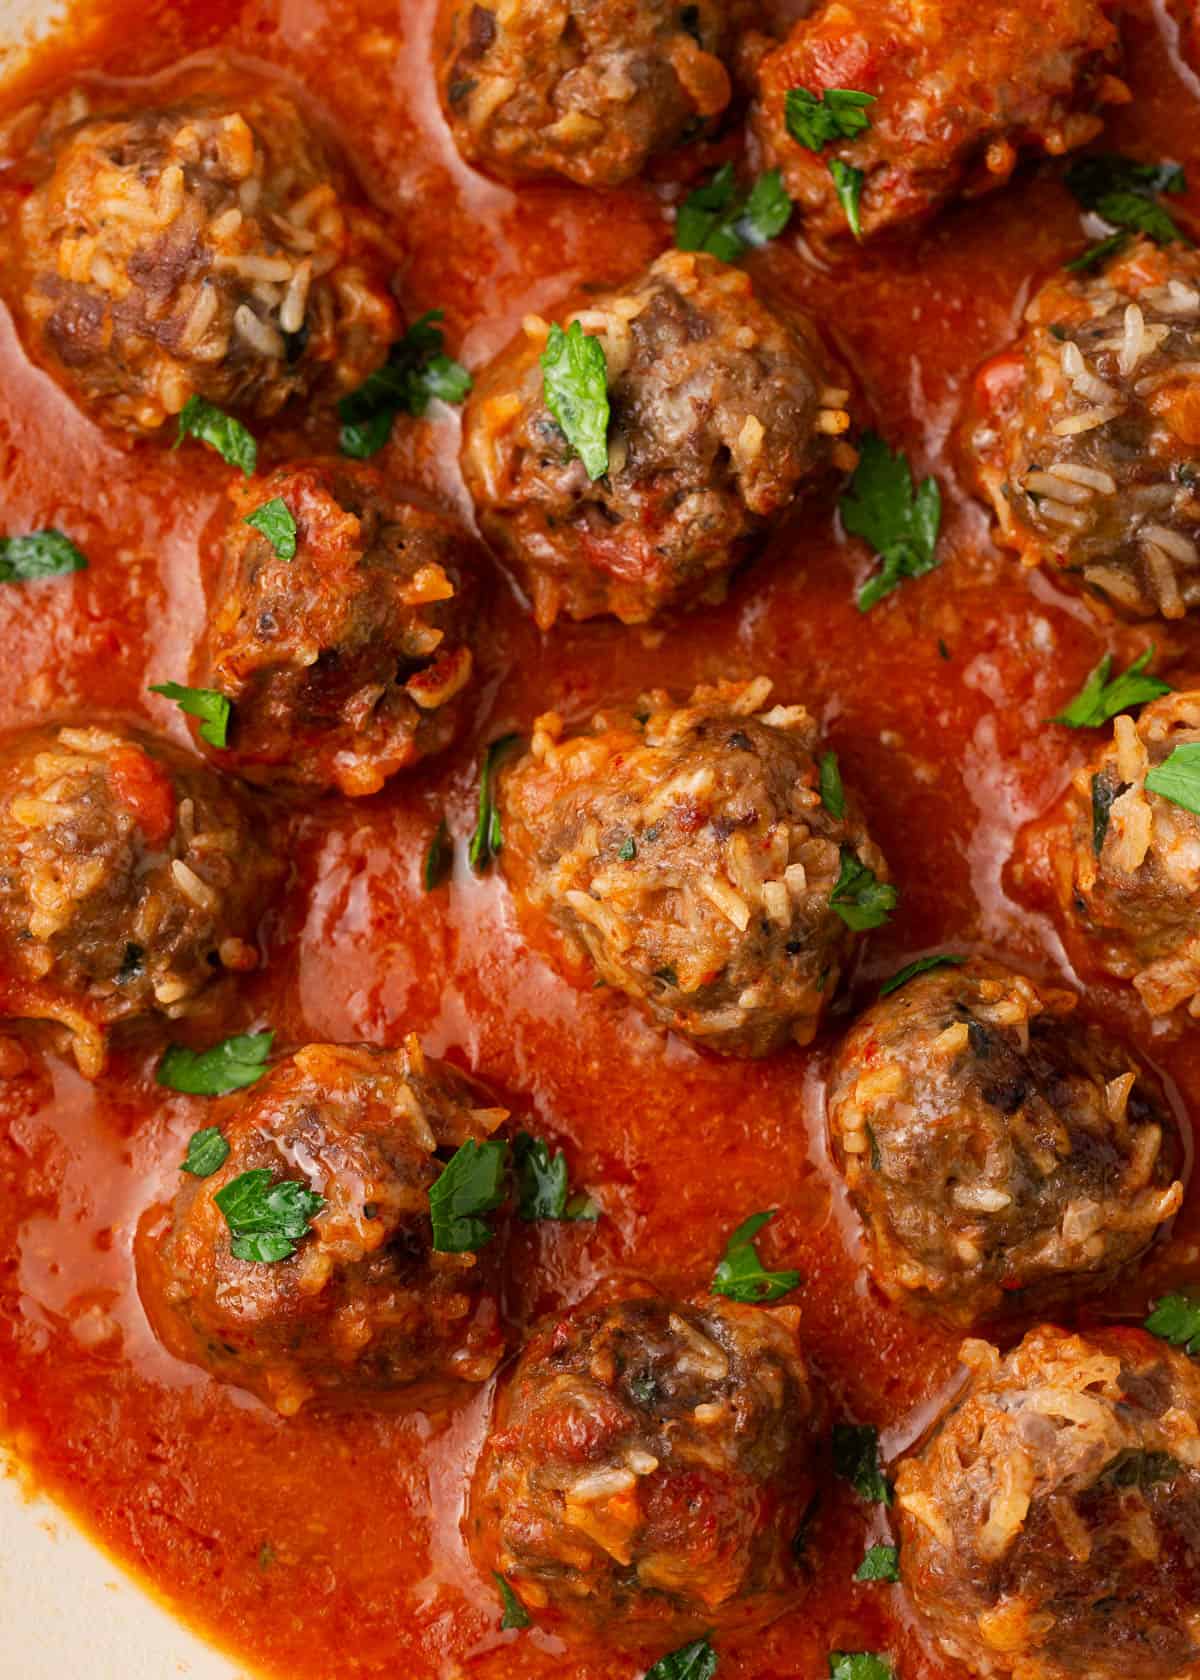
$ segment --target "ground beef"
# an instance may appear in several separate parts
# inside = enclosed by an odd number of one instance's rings
[[[222,974],[255,968],[258,960],[257,929],[268,895],[283,873],[260,819],[239,792],[169,744],[114,727],[46,727],[16,734],[0,744],[0,1013],[62,1022],[72,1033],[80,1067],[91,1076],[102,1070],[106,1026],[149,1012],[174,1019],[193,1012],[202,993]]]
[[[835,1155],[864,1223],[872,1277],[890,1297],[908,1306],[928,1307],[964,1325],[1003,1310],[1025,1311],[1087,1288],[1096,1290],[1142,1253],[1182,1201],[1180,1139],[1159,1082],[1123,1046],[1074,1020],[1075,994],[1048,989],[995,963],[977,961],[916,976],[866,1012],[841,1044],[830,1075],[829,1117]]]
[[[1095,273],[1059,273],[1034,296],[1017,346],[983,368],[965,440],[977,486],[996,511],[998,539],[1031,565],[1045,563],[1081,575],[1083,582],[1129,615],[1180,618],[1200,600],[1200,500],[1195,491],[1200,472],[1200,255],[1179,245],[1163,248],[1143,240]]]
[[[505,1347],[498,1302],[498,1241],[472,1254],[433,1251],[428,1192],[450,1155],[467,1139],[484,1139],[506,1116],[481,1088],[448,1064],[426,1060],[415,1037],[401,1050],[314,1044],[296,1052],[252,1088],[208,1105],[203,1124],[219,1127],[230,1149],[225,1163],[210,1177],[184,1179],[164,1229],[144,1232],[139,1244],[139,1279],[144,1301],[159,1335],[174,1354],[258,1395],[283,1415],[293,1415],[313,1397],[400,1390],[408,1404],[427,1406],[458,1384],[484,1382],[496,1368]],[[291,1256],[273,1263],[235,1258],[228,1223],[214,1196],[244,1173],[261,1169],[302,1184],[325,1200]]]
[[[462,156],[491,173],[510,178],[559,174],[586,186],[614,186],[639,174],[652,156],[702,132],[728,106],[733,88],[724,61],[732,51],[745,0],[702,0],[692,5],[673,0],[522,0],[521,4],[480,5],[468,0],[443,0],[442,11],[450,41],[440,74],[441,97]]]
[[[228,746],[219,759],[252,778],[359,795],[375,793],[391,774],[447,746],[460,726],[473,667],[474,595],[481,559],[476,543],[449,518],[393,497],[374,469],[335,462],[313,462],[279,469],[267,478],[235,484],[213,609],[200,652],[200,684],[227,695],[235,705]],[[296,523],[295,553],[287,559],[248,517],[273,500],[283,502]]]
[[[251,420],[272,417],[292,397],[352,388],[382,362],[399,323],[380,268],[382,231],[356,198],[341,166],[289,98],[262,76],[211,67],[174,85],[167,103],[138,108],[97,92],[71,94],[53,107],[22,164],[32,186],[19,222],[18,311],[31,349],[97,417],[126,430],[151,434],[196,395]]]
[[[530,752],[502,776],[503,866],[530,932],[549,922],[570,955],[589,957],[604,981],[642,1002],[659,1021],[714,1050],[759,1057],[789,1042],[811,1042],[856,938],[830,901],[848,858],[886,880],[886,866],[849,791],[840,817],[826,807],[819,792],[818,727],[802,706],[765,708],[771,684],[762,680],[700,689],[681,707],[661,690],[645,697],[637,710],[600,713],[588,734],[566,735],[556,713],[537,720]]]
[[[809,322],[786,323],[756,298],[749,275],[707,256],[670,251],[625,290],[596,297],[567,316],[606,347],[610,409],[608,473],[592,483],[546,405],[540,357],[546,347],[547,323],[530,317],[522,335],[485,370],[465,411],[463,465],[483,532],[508,559],[531,594],[538,623],[547,628],[562,611],[577,619],[610,612],[627,622],[644,622],[667,607],[720,598],[734,566],[811,479],[835,458],[852,465],[853,453],[830,441],[848,426],[847,390],[838,384]]]
[[[918,1616],[944,1649],[979,1675],[1013,1675],[1022,1680],[1176,1680],[1200,1661],[1196,1609],[1200,1599],[1200,1376],[1191,1360],[1139,1330],[1109,1329],[1078,1336],[1044,1326],[1032,1331],[1006,1359],[984,1342],[967,1342],[962,1353],[972,1372],[965,1392],[945,1413],[928,1442],[901,1466],[896,1486],[901,1576]]]
[[[861,223],[864,236],[923,218],[957,197],[973,197],[1004,185],[1023,155],[1059,155],[1092,139],[1101,130],[1100,105],[1129,97],[1112,73],[1120,64],[1120,46],[1109,0],[1008,0],[982,7],[970,0],[825,0],[794,26],[786,42],[761,58],[753,123],[767,163],[782,169],[785,186],[804,216],[806,231],[820,239],[846,235],[850,227],[829,166],[832,159],[862,173]],[[792,137],[786,121],[787,95],[796,88],[820,98],[827,89],[855,90],[873,95],[868,127],[854,138],[836,138],[816,153]]]
[[[647,1294],[560,1314],[535,1329],[503,1391],[475,1481],[468,1526],[479,1563],[502,1574],[542,1626],[560,1615],[602,1628],[610,1640],[674,1640],[779,1610],[781,1599],[797,1585],[790,1548],[812,1491],[809,1457],[813,1404],[806,1368],[797,1346],[794,1309],[765,1310],[714,1300],[680,1303]]]

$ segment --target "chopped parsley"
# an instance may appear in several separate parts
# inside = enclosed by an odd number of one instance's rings
[[[966,957],[945,952],[920,958],[905,966],[880,987],[879,997],[889,996],[917,976],[945,966],[958,966],[966,962]]]
[[[788,89],[785,102],[785,117],[787,129],[792,138],[814,153],[821,153],[826,145],[840,139],[853,139],[870,127],[871,119],[868,108],[876,102],[876,96],[853,89],[835,88],[825,89],[819,97],[805,88]]]
[[[822,755],[819,761],[819,790],[822,803],[826,809],[836,819],[841,820],[845,814],[845,796],[836,752],[830,751]]]
[[[1179,195],[1187,190],[1186,174],[1179,165],[1167,162],[1149,165],[1113,152],[1078,157],[1070,164],[1064,177],[1065,185],[1084,209],[1092,212],[1116,230],[1144,233],[1161,245],[1183,240],[1184,236],[1159,199],[1162,194]],[[1084,255],[1094,261],[1103,260],[1097,249]],[[1086,259],[1077,259],[1077,269]]]
[[[497,1571],[493,1571],[493,1575],[499,1589],[503,1605],[503,1613],[501,1623],[501,1631],[521,1630],[530,1626],[531,1620],[530,1615],[504,1576]]]
[[[0,583],[19,583],[56,577],[87,569],[87,557],[66,535],[55,529],[47,529],[23,535],[0,538]]]
[[[172,682],[151,686],[150,691],[175,702],[184,713],[200,720],[199,737],[215,748],[224,750],[227,746],[228,728],[232,713],[232,704],[227,697],[214,690],[189,687]]]
[[[1100,266],[1123,249],[1129,242],[1130,236],[1129,232],[1118,232],[1100,241],[1087,249],[1079,256],[1064,265],[1067,272],[1076,273],[1086,273]]]
[[[476,826],[469,844],[468,856],[471,869],[482,872],[502,850],[503,842],[500,814],[494,798],[494,778],[496,767],[503,754],[519,737],[511,732],[491,743],[486,750],[480,775]]]
[[[253,475],[257,464],[257,444],[253,436],[243,424],[210,402],[198,396],[191,396],[178,416],[178,434],[173,448],[178,448],[189,435],[216,451],[226,462],[241,469],[246,476]]]
[[[842,845],[841,850],[841,868],[838,880],[831,895],[830,903],[847,926],[857,932],[884,926],[898,902],[898,890],[889,883],[880,882],[872,869],[861,862],[851,845]]]
[[[861,214],[861,200],[865,179],[864,172],[839,158],[831,158],[828,165],[838,199],[846,215],[847,222],[856,239],[862,239]]]
[[[908,459],[901,450],[893,454],[884,440],[871,431],[863,437],[859,463],[839,506],[846,531],[867,541],[880,562],[880,570],[860,589],[857,605],[865,613],[909,578],[920,577],[937,566],[936,547],[941,521],[941,495],[936,479],[927,476],[916,490]]]
[[[283,497],[275,497],[263,503],[245,518],[244,523],[258,530],[267,540],[278,558],[289,561],[295,557],[297,546],[297,522]]]
[[[829,1663],[830,1680],[893,1680],[893,1671],[889,1661],[877,1653],[867,1652],[831,1652],[828,1659]]]
[[[422,871],[423,890],[430,892],[436,889],[446,878],[453,860],[453,844],[446,819],[442,816],[426,851]]]
[[[637,844],[633,836],[628,836],[617,852],[618,860],[625,862],[635,861],[637,854]]]
[[[1102,774],[1098,773],[1091,778],[1092,824],[1093,851],[1097,859],[1102,855],[1110,821],[1112,808],[1122,789]]]
[[[468,1140],[456,1152],[429,1190],[429,1201],[435,1251],[449,1253],[475,1252],[493,1240],[495,1233],[484,1216],[495,1211],[504,1199],[509,1161],[509,1143],[501,1140],[478,1141]]]
[[[1144,783],[1146,789],[1195,814],[1200,814],[1200,743],[1186,743],[1174,748],[1165,760],[1147,773]]]
[[[198,1178],[209,1177],[223,1165],[229,1154],[229,1147],[218,1127],[212,1126],[196,1131],[190,1138],[186,1156],[180,1170]]]
[[[899,1569],[898,1565],[899,1551],[897,1546],[890,1544],[875,1544],[868,1548],[854,1578],[858,1582],[884,1582],[893,1583],[899,1581]]]
[[[561,1150],[552,1153],[546,1141],[522,1131],[513,1140],[513,1161],[517,1178],[519,1215],[524,1221],[596,1221],[600,1215],[599,1206],[587,1195],[570,1196],[566,1158]]]
[[[850,1482],[861,1498],[868,1502],[891,1505],[893,1496],[891,1484],[880,1465],[878,1443],[878,1430],[871,1426],[839,1424],[834,1427],[832,1438],[833,1467],[837,1475]]]
[[[676,219],[676,246],[683,251],[702,251],[726,262],[735,262],[750,247],[760,247],[784,232],[794,210],[778,169],[763,173],[747,193],[738,183],[732,163],[726,163],[703,185],[694,190],[681,204]]]
[[[1050,720],[1074,728],[1098,728],[1120,713],[1153,700],[1171,692],[1170,685],[1145,671],[1155,652],[1153,644],[1124,672],[1111,681],[1112,655],[1107,653],[1089,675],[1080,691],[1065,709]]]
[[[566,331],[556,323],[551,325],[546,347],[540,358],[546,404],[574,453],[580,458],[591,482],[606,475],[609,461],[607,435],[610,417],[605,349],[599,338],[586,334],[578,321],[573,321]]]
[[[1156,1301],[1144,1323],[1146,1329],[1177,1347],[1182,1347],[1190,1356],[1200,1355],[1200,1300],[1188,1294],[1172,1293]]]
[[[645,1674],[644,1680],[712,1680],[718,1669],[718,1656],[706,1637],[692,1642],[659,1659]]]
[[[218,1096],[253,1085],[266,1071],[275,1033],[269,1030],[258,1033],[233,1036],[202,1052],[193,1051],[179,1045],[170,1045],[161,1058],[156,1074],[157,1084],[184,1094],[203,1096]]]
[[[224,1216],[231,1234],[231,1253],[241,1260],[271,1265],[291,1257],[300,1241],[307,1235],[311,1220],[326,1206],[325,1199],[300,1182],[286,1179],[274,1181],[270,1168],[258,1168],[241,1174],[213,1195],[213,1200]]]
[[[440,326],[445,312],[435,309],[421,316],[391,348],[386,363],[337,404],[342,427],[339,441],[342,453],[356,459],[370,458],[388,442],[396,416],[402,412],[418,419],[425,414],[430,401],[436,398],[453,405],[463,402],[470,391],[473,379],[464,367],[444,353],[444,336]]]
[[[743,1303],[773,1303],[797,1287],[801,1281],[801,1274],[794,1270],[767,1272],[762,1265],[753,1241],[759,1232],[774,1215],[773,1210],[754,1214],[736,1229],[728,1241],[725,1252],[716,1269],[710,1287],[711,1293]]]

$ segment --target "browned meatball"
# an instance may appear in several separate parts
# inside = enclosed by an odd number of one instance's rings
[[[531,594],[538,624],[548,628],[561,611],[578,620],[607,612],[637,624],[667,608],[722,597],[730,574],[749,546],[831,460],[830,439],[848,426],[846,389],[836,387],[815,334],[806,320],[787,324],[757,300],[749,276],[708,256],[670,251],[625,290],[592,299],[568,317],[604,345],[610,408],[607,473],[593,482],[546,405],[541,362],[549,328],[536,318],[478,379],[464,419],[463,467],[483,532],[510,561]]]
[[[995,509],[998,539],[1030,565],[1045,563],[1080,575],[1084,583],[1129,615],[1180,618],[1200,600],[1200,500],[1195,491],[1200,444],[1200,254],[1178,245],[1162,248],[1144,240],[1094,274],[1059,273],[1037,293],[1026,312],[1024,330],[1015,347],[983,368],[965,441],[978,487]]]
[[[555,713],[538,720],[529,754],[502,776],[503,865],[531,931],[546,921],[565,941],[568,953],[589,956],[605,981],[643,1003],[657,1019],[711,1049],[760,1057],[788,1042],[809,1043],[854,945],[854,932],[834,901],[839,884],[862,867],[884,882],[887,868],[848,792],[840,814],[828,808],[819,790],[818,728],[803,706],[765,708],[771,684],[762,680],[698,689],[683,707],[660,690],[646,697],[637,712],[611,710],[596,717],[592,732],[568,737]],[[893,888],[878,887],[886,909],[896,901]]]
[[[1107,100],[1129,97],[1111,73],[1120,65],[1120,46],[1109,0],[1010,0],[981,7],[972,0],[825,0],[795,26],[784,44],[762,57],[753,123],[767,162],[782,169],[785,186],[805,217],[807,230],[822,239],[843,235],[851,228],[830,163],[861,173],[861,230],[865,236],[928,216],[955,197],[975,197],[1005,184],[1023,155],[1059,155],[1092,139],[1103,127],[1097,109]],[[821,133],[806,136],[819,150],[802,143],[788,127],[788,94],[820,100],[830,88],[871,94],[862,131],[846,137],[841,129],[821,146]]]
[[[165,1229],[142,1236],[139,1270],[141,1293],[158,1333],[173,1352],[258,1395],[284,1415],[293,1415],[313,1397],[400,1389],[412,1404],[426,1404],[457,1383],[481,1383],[491,1376],[505,1348],[498,1301],[496,1243],[471,1253],[435,1252],[428,1195],[449,1154],[469,1139],[483,1140],[506,1116],[483,1089],[448,1064],[426,1060],[414,1037],[399,1051],[317,1044],[300,1049],[249,1091],[221,1099],[206,1110],[206,1125],[219,1127],[230,1153],[215,1173],[183,1183]],[[274,1183],[297,1183],[322,1202],[289,1254],[277,1260],[239,1258],[218,1195],[246,1174],[267,1172]]]
[[[732,88],[725,62],[734,45],[745,0],[701,0],[693,5],[674,0],[522,0],[522,4],[477,4],[470,0],[441,0],[451,42],[439,75],[443,101],[458,147],[465,158],[493,174],[513,178],[559,174],[586,186],[614,186],[639,174],[652,156],[698,133],[729,104]]]
[[[527,1606],[600,1627],[611,1641],[675,1637],[778,1612],[781,1598],[796,1585],[790,1548],[812,1488],[809,1455],[813,1405],[806,1368],[796,1341],[794,1309],[765,1310],[714,1300],[678,1303],[649,1295],[561,1314],[535,1330],[502,1394],[476,1478],[469,1520],[475,1558],[501,1574]]]
[[[866,1012],[843,1041],[830,1074],[829,1117],[836,1158],[864,1221],[872,1276],[887,1294],[905,1305],[931,1307],[945,1318],[965,1325],[1006,1308],[1019,1310],[1102,1284],[1142,1253],[1182,1201],[1180,1140],[1159,1082],[1121,1045],[1073,1020],[1074,994],[1046,988],[995,963],[977,961],[915,977]]]
[[[280,469],[264,479],[235,485],[214,607],[200,651],[200,682],[234,701],[228,751],[219,756],[251,778],[358,795],[373,794],[397,771],[444,748],[457,733],[473,668],[474,602],[480,557],[476,543],[450,519],[389,495],[380,474],[367,467],[315,462]],[[281,502],[296,530],[282,547],[250,519],[266,507],[278,526]]]
[[[104,1027],[125,1018],[154,1012],[174,1019],[193,1011],[201,994],[222,972],[252,969],[258,962],[257,928],[267,898],[284,867],[242,794],[169,744],[117,728],[77,726],[31,730],[12,736],[0,746],[0,1013],[59,1021],[71,1030],[80,1068],[93,1077],[104,1065]]]
[[[379,267],[382,233],[354,195],[343,169],[289,98],[261,75],[211,67],[174,85],[167,103],[136,109],[96,92],[71,94],[52,109],[23,164],[32,186],[19,222],[19,310],[31,348],[99,418],[127,430],[151,434],[196,395],[251,419],[273,416],[291,398],[325,386],[331,395],[354,386],[382,362],[399,324]]]
[[[1013,1675],[1022,1680],[1180,1680],[1197,1672],[1200,1654],[1200,1374],[1189,1359],[1139,1330],[1096,1330],[1084,1337],[1041,1326],[1005,1358],[984,1342],[963,1344],[971,1379],[924,1447],[902,1465],[896,1482],[901,1575],[914,1609],[943,1648],[980,1676]]]

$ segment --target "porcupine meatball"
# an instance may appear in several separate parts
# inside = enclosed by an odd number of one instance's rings
[[[584,186],[613,186],[639,175],[652,156],[700,133],[728,106],[733,91],[725,62],[735,46],[737,23],[746,5],[718,0],[683,5],[676,0],[528,0],[484,6],[468,0],[443,0],[442,15],[449,25],[450,45],[440,74],[441,98],[462,156],[488,172],[508,178],[562,175]]]
[[[823,241],[851,230],[830,163],[862,173],[861,228],[864,236],[926,217],[957,197],[975,197],[1004,185],[1023,156],[1061,155],[1101,132],[1100,106],[1129,96],[1112,73],[1120,65],[1120,44],[1108,0],[1011,0],[981,8],[971,0],[852,0],[827,0],[795,25],[785,43],[761,57],[753,124],[768,165],[778,166],[810,233]],[[828,89],[857,91],[873,96],[858,134],[808,135],[816,151],[788,131],[788,95],[798,89],[820,102]]]
[[[531,595],[538,624],[547,628],[562,611],[577,620],[609,612],[630,623],[645,622],[667,607],[720,598],[738,561],[831,458],[854,455],[830,440],[848,427],[847,391],[834,383],[820,344],[806,320],[788,324],[757,300],[749,275],[707,256],[670,251],[626,289],[595,298],[569,316],[605,347],[610,408],[607,472],[593,482],[547,406],[541,360],[549,328],[536,317],[478,379],[464,418],[463,468],[483,533],[510,562]]]
[[[1180,618],[1200,600],[1200,371],[1200,254],[1176,244],[1164,248],[1143,240],[1096,272],[1060,272],[1033,297],[1016,347],[987,365],[978,379],[976,409],[965,436],[978,488],[995,510],[997,539],[1031,565],[1043,563],[1079,575],[1084,584],[1129,616]]]
[[[254,780],[277,781],[311,789],[335,788],[348,795],[374,794],[395,771],[443,749],[456,735],[473,669],[474,605],[481,558],[477,544],[449,518],[392,496],[374,469],[335,462],[311,462],[280,469],[262,480],[235,483],[213,609],[200,652],[200,682],[234,701],[228,749],[220,758]],[[247,519],[280,521],[280,502],[296,529],[284,543]]]
[[[1100,1287],[1145,1250],[1182,1200],[1178,1133],[1159,1083],[1128,1051],[1100,1031],[1074,1021],[1075,995],[1040,985],[995,963],[976,961],[914,977],[861,1016],[838,1050],[830,1080],[829,1117],[835,1157],[864,1220],[872,1277],[891,1298],[965,1325],[989,1315]]]
[[[17,305],[30,348],[97,417],[128,431],[152,434],[196,395],[251,420],[272,417],[291,399],[326,387],[331,396],[356,385],[382,363],[399,323],[379,265],[381,234],[353,193],[343,170],[288,96],[260,77],[221,69],[188,77],[163,105],[140,108],[116,102],[116,96],[74,94],[56,104],[23,164],[32,186],[20,219]]]
[[[477,1562],[500,1573],[538,1619],[547,1608],[604,1630],[610,1640],[678,1637],[777,1611],[782,1595],[795,1588],[790,1547],[812,1490],[809,1451],[814,1401],[795,1335],[795,1309],[764,1310],[715,1300],[676,1303],[650,1294],[559,1314],[535,1329],[503,1391],[475,1481],[468,1525]]]
[[[94,1077],[104,1065],[104,1030],[117,1021],[153,1013],[174,1019],[193,1012],[206,988],[222,974],[255,968],[258,961],[257,925],[282,868],[256,816],[238,791],[168,743],[115,727],[69,726],[34,729],[8,737],[0,746],[0,1014],[59,1021],[71,1030],[81,1070]]]
[[[496,1241],[474,1253],[434,1251],[428,1192],[451,1154],[468,1139],[484,1140],[506,1116],[482,1088],[450,1065],[426,1059],[414,1037],[400,1051],[314,1043],[298,1051],[250,1089],[210,1104],[204,1124],[220,1127],[230,1154],[212,1176],[185,1178],[165,1228],[139,1244],[139,1284],[153,1323],[170,1350],[223,1380],[251,1390],[283,1415],[294,1415],[311,1397],[400,1390],[417,1405],[457,1385],[485,1382],[505,1348],[498,1299]],[[290,1255],[274,1262],[238,1258],[232,1251],[230,1226],[214,1197],[244,1174],[266,1169],[279,1181],[297,1181],[324,1201]]]
[[[1200,1374],[1189,1359],[1142,1331],[1122,1328],[1092,1331],[1083,1337],[1040,1326],[1006,1357],[983,1342],[967,1342],[962,1353],[972,1372],[965,1393],[952,1404],[925,1445],[902,1465],[896,1483],[901,1577],[915,1611],[941,1646],[979,1675],[1016,1675],[1021,1680],[1180,1680],[1197,1672],[1200,1653]]]
[[[555,713],[538,719],[529,753],[502,775],[500,789],[504,844],[502,863],[531,933],[547,922],[573,956],[588,956],[604,980],[642,1003],[657,1020],[713,1050],[759,1057],[789,1042],[810,1042],[856,939],[834,900],[840,879],[862,867],[886,882],[886,864],[865,828],[854,794],[846,792],[840,815],[826,807],[819,790],[818,727],[802,706],[767,706],[771,684],[761,679],[697,689],[688,704],[678,706],[661,690],[646,697],[638,710],[600,713],[590,733],[567,735]]]

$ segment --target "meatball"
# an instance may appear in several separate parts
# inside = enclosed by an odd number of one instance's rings
[[[1092,139],[1103,127],[1097,110],[1105,101],[1129,97],[1111,73],[1120,63],[1120,45],[1108,0],[1010,0],[982,8],[970,0],[931,0],[917,7],[907,0],[826,0],[795,26],[786,42],[760,59],[753,122],[766,162],[782,169],[785,187],[803,214],[807,231],[823,241],[851,229],[831,162],[862,174],[860,227],[864,236],[926,217],[957,197],[975,197],[1005,184],[1023,155],[1059,155]],[[854,90],[873,96],[858,134],[810,135],[819,150],[800,143],[788,125],[789,94],[823,100],[828,89]]]
[[[842,1043],[831,1071],[829,1117],[835,1156],[865,1224],[872,1276],[891,1298],[965,1325],[1007,1307],[1021,1309],[1101,1284],[1142,1253],[1182,1201],[1180,1140],[1161,1086],[1129,1052],[1099,1031],[1073,1021],[1074,994],[1046,988],[993,962],[976,961],[914,978],[865,1013]]]
[[[356,385],[381,364],[398,328],[396,312],[378,266],[383,233],[353,196],[343,169],[289,98],[261,76],[219,69],[176,86],[170,103],[138,109],[75,93],[54,107],[25,161],[31,188],[20,218],[18,306],[32,350],[96,416],[119,428],[151,435],[196,396],[252,419],[273,417],[289,399],[327,387],[331,395]]]
[[[795,1337],[795,1309],[764,1310],[711,1299],[680,1304],[647,1294],[562,1314],[534,1330],[503,1392],[475,1481],[469,1521],[477,1561],[502,1574],[526,1605],[601,1627],[609,1639],[678,1635],[778,1612],[781,1597],[795,1585],[790,1546],[812,1490],[809,1460],[814,1401]]]
[[[521,5],[484,6],[465,0],[442,0],[450,41],[440,78],[443,103],[456,141],[465,159],[507,179],[558,174],[586,186],[613,186],[640,174],[650,157],[702,132],[728,106],[733,89],[725,63],[733,48],[745,0],[705,0],[684,5],[675,0],[524,0]]]
[[[1200,1649],[1200,1373],[1186,1357],[1137,1329],[1106,1329],[1079,1336],[1040,1326],[1005,1358],[984,1342],[967,1342],[962,1353],[972,1372],[964,1394],[946,1411],[928,1442],[902,1465],[896,1483],[901,1576],[917,1614],[944,1649],[980,1675],[1017,1675],[1022,1680],[1169,1680],[1194,1673]]]
[[[562,720],[554,713],[537,720],[530,752],[500,778],[504,868],[532,930],[545,920],[565,941],[568,954],[590,957],[603,980],[643,1003],[657,1020],[716,1051],[760,1057],[789,1042],[810,1043],[855,940],[836,904],[839,883],[864,868],[882,882],[888,872],[849,792],[837,815],[821,799],[817,726],[802,706],[764,708],[772,685],[762,679],[699,688],[682,707],[661,690],[644,697],[639,710],[599,714],[590,733],[564,737]]]
[[[739,558],[831,458],[831,438],[848,426],[846,389],[832,385],[823,350],[808,322],[785,323],[756,298],[749,276],[706,255],[669,252],[626,290],[593,299],[569,317],[605,347],[610,410],[607,472],[593,482],[548,408],[540,363],[549,328],[535,317],[479,378],[465,413],[463,467],[483,532],[510,561],[530,592],[538,624],[547,628],[563,610],[577,620],[609,612],[632,624],[646,621],[665,608],[720,598]]]
[[[228,751],[220,756],[251,778],[360,795],[374,793],[397,771],[444,748],[457,733],[473,668],[474,597],[479,558],[477,546],[451,519],[392,497],[373,468],[314,461],[278,470],[264,479],[235,485],[215,603],[200,652],[201,682],[234,701]],[[294,540],[282,545],[251,520],[280,502],[295,525]]]
[[[1200,499],[1196,494],[1200,441],[1200,254],[1178,245],[1163,248],[1143,240],[1095,273],[1060,272],[1033,297],[1017,347],[985,366],[965,438],[977,487],[995,510],[998,539],[1030,565],[1043,563],[1079,574],[1085,584],[1127,615],[1180,618],[1200,600]]]
[[[423,1405],[459,1384],[480,1384],[492,1375],[505,1349],[498,1300],[496,1243],[472,1254],[435,1252],[428,1196],[448,1154],[470,1139],[484,1139],[507,1116],[476,1083],[448,1064],[426,1059],[414,1037],[400,1051],[315,1043],[299,1050],[248,1091],[221,1099],[206,1110],[207,1124],[219,1127],[229,1150],[224,1164],[208,1178],[189,1178],[177,1195],[166,1227],[140,1243],[139,1285],[153,1324],[170,1351],[261,1397],[283,1415],[293,1415],[312,1397],[404,1389],[404,1399]],[[237,1258],[217,1195],[244,1174],[263,1171],[300,1184],[324,1200],[291,1254],[275,1262]]]
[[[82,726],[41,728],[16,734],[0,745],[0,1011],[7,1016],[58,1020],[71,1031],[80,1068],[91,1077],[103,1070],[105,1027],[127,1018],[156,1013],[173,1019],[194,1012],[201,994],[222,972],[251,970],[258,963],[257,928],[267,897],[283,872],[273,847],[243,795],[172,746],[128,730]]]

